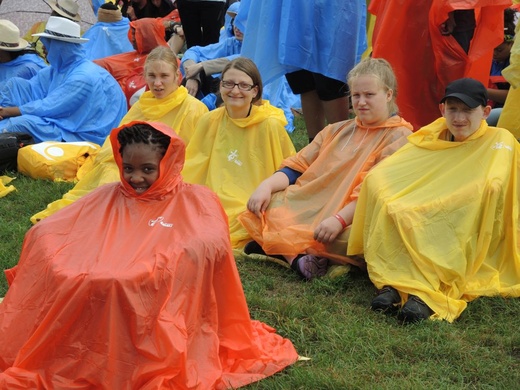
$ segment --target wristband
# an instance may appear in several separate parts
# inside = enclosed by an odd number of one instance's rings
[[[334,216],[341,224],[343,229],[345,229],[347,226],[347,224],[341,215],[337,214],[334,215]]]

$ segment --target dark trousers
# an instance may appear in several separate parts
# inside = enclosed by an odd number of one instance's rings
[[[220,29],[222,26],[221,21],[225,12],[226,2],[224,2],[177,0],[177,6],[185,35],[187,48],[194,46],[205,46],[219,41]]]

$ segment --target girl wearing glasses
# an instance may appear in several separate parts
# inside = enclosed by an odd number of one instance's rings
[[[220,198],[229,220],[231,239],[234,248],[242,248],[250,239],[245,229],[241,226],[236,217],[246,209],[247,200],[256,187],[276,170],[285,158],[295,154],[295,149],[284,127],[287,123],[282,110],[272,106],[268,101],[262,99],[262,81],[257,67],[251,60],[240,57],[228,63],[222,72],[220,90],[224,105],[202,116],[197,125],[186,152],[186,162],[182,173],[187,182],[205,185],[212,189]]]

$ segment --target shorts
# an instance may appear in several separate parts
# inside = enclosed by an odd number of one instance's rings
[[[329,101],[348,96],[349,91],[346,83],[338,80],[327,77],[321,74],[312,72],[305,70],[297,70],[299,71],[292,72],[285,75],[289,85],[294,94],[300,94],[316,90],[317,93],[320,100],[325,101]]]

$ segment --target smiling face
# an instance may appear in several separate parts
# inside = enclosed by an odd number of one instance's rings
[[[174,68],[171,64],[162,60],[155,60],[146,64],[145,69],[145,80],[149,89],[157,99],[165,98],[178,89],[178,70]]]
[[[164,150],[160,146],[141,143],[134,143],[126,146],[122,153],[123,175],[124,180],[130,184],[137,194],[141,194],[148,190],[159,177],[159,173],[160,162],[163,156]]]
[[[249,91],[242,90],[236,85],[231,89],[224,88],[221,84],[220,89],[221,95],[228,113],[233,118],[244,118],[248,115],[253,99],[258,95],[258,87],[256,86]],[[253,85],[254,83],[251,77],[242,71],[234,68],[229,68],[222,76],[222,81],[227,82],[231,82],[237,84],[242,83],[249,85]]]
[[[372,75],[361,75],[351,80],[351,95],[352,105],[356,115],[363,125],[368,126],[376,126],[385,122],[390,117],[389,108],[389,103],[392,99],[393,91],[384,89],[381,81],[376,77]]]
[[[459,142],[463,141],[477,131],[481,124],[482,120],[487,118],[491,110],[490,106],[479,106],[475,108],[471,108],[460,100],[455,98],[448,98],[445,102],[440,105],[440,109],[443,116],[445,118],[448,129],[453,136],[455,141]]]

